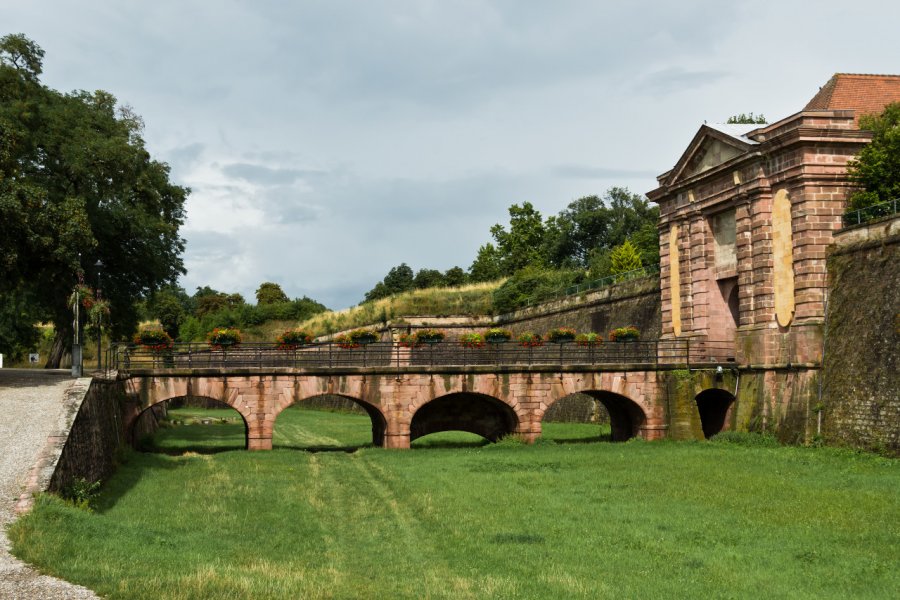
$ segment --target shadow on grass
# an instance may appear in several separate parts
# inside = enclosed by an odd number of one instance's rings
[[[592,436],[577,438],[559,438],[547,437],[543,439],[554,442],[559,445],[576,444],[607,443],[613,442],[611,434],[603,434],[598,436]]]
[[[311,453],[325,453],[329,452],[346,453],[351,454],[361,449],[372,448],[376,448],[372,443],[367,444],[352,445],[336,446],[312,446],[290,445],[283,444],[273,445],[273,450],[284,450],[301,451]]]

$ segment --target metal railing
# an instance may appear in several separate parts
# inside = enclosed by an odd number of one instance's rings
[[[658,273],[661,265],[657,264],[644,267],[634,270],[593,280],[572,286],[561,288],[552,294],[528,300],[525,306],[532,306],[547,302],[590,291],[597,290],[627,281],[649,276]]]
[[[847,212],[842,216],[844,228],[865,223],[879,218],[896,214],[900,211],[900,200],[894,199],[889,201],[877,204],[854,211]]]
[[[354,367],[387,367],[401,370],[425,367],[456,367],[487,366],[506,367],[544,365],[607,365],[640,364],[657,365],[723,363],[734,361],[734,342],[716,342],[698,339],[674,339],[645,341],[605,342],[591,346],[568,343],[559,344],[549,343],[536,347],[525,347],[513,341],[468,348],[453,340],[409,348],[389,342],[377,342],[350,349],[331,342],[311,344],[292,350],[280,349],[276,343],[245,343],[225,350],[214,350],[204,343],[177,343],[170,350],[156,351],[132,344],[114,346],[110,353],[110,366],[117,371],[225,368],[280,368],[326,370]]]

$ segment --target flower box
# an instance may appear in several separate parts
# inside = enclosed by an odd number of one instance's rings
[[[565,343],[569,343],[575,340],[576,336],[576,332],[574,329],[566,327],[560,327],[562,328],[557,328],[550,331],[547,336],[548,341],[559,344]]]
[[[143,328],[133,338],[134,343],[155,352],[162,352],[171,349],[174,343],[171,337],[162,329],[150,328]]]
[[[508,330],[500,328],[491,328],[484,333],[484,340],[488,343],[493,344],[500,343],[504,343],[510,340],[513,334]]]
[[[279,349],[289,351],[293,351],[303,346],[312,342],[314,336],[309,331],[300,329],[286,331],[278,336],[276,340]]]
[[[233,328],[216,328],[207,335],[207,341],[211,348],[215,350],[223,350],[240,345],[242,338],[240,330]]]
[[[640,336],[639,331],[633,326],[624,327],[615,329],[610,333],[610,340],[618,342],[631,341],[637,341]]]
[[[540,334],[535,333],[531,332],[526,332],[519,335],[517,339],[520,346],[527,347],[537,347],[542,346],[544,342]]]

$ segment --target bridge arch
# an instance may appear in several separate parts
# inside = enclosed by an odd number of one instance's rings
[[[609,415],[611,430],[611,438],[613,442],[625,441],[640,434],[647,421],[647,416],[642,406],[624,395],[604,390],[594,389],[586,389],[557,397],[544,411],[540,418],[542,422],[548,410],[553,404],[571,396],[575,393],[580,393],[589,396],[599,402],[606,410]]]
[[[473,392],[456,392],[441,396],[421,405],[412,416],[410,424],[410,441],[434,433],[445,431],[463,431],[479,435],[494,443],[504,436],[515,432],[519,426],[519,418],[515,410],[508,404],[490,395]]]
[[[240,422],[243,426],[244,436],[244,449],[249,448],[250,427],[246,417],[237,407],[222,400],[205,396],[191,396],[183,395],[155,401],[148,406],[142,406],[137,412],[126,424],[126,436],[133,447],[138,447],[141,442],[141,434],[145,420],[149,417],[150,413],[162,406],[166,406],[167,412],[172,403],[180,401],[197,400],[202,400],[213,404],[215,408],[232,409],[240,418]],[[188,448],[188,449],[200,452],[199,448]],[[211,428],[210,433],[216,431]]]
[[[325,393],[323,392],[302,396],[298,398],[288,398],[283,400],[276,405],[272,423],[276,423],[279,415],[286,409],[292,406],[300,405],[307,401],[325,396],[336,396],[351,401],[355,404],[363,409],[370,418],[372,427],[372,441],[374,446],[384,446],[384,439],[387,426],[387,420],[381,408],[362,399],[348,394],[332,393]]]
[[[732,405],[735,399],[734,395],[726,390],[715,388],[711,388],[702,391],[695,396],[695,400],[699,414],[704,437],[708,439],[724,429]]]

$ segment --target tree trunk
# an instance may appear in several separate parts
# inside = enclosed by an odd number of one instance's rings
[[[64,335],[57,331],[54,338],[49,354],[47,362],[44,368],[51,369],[57,369],[59,368],[66,350],[66,338]]]

